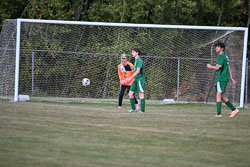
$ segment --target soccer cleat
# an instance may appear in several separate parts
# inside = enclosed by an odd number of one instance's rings
[[[223,116],[221,115],[215,115],[215,117],[219,118]]]
[[[122,108],[122,106],[118,106],[118,109],[121,110]]]
[[[231,113],[230,117],[232,117],[236,116],[239,112],[239,111],[240,110],[236,109]]]
[[[133,110],[131,109],[127,111],[130,113],[133,112],[136,112],[136,110]]]
[[[140,110],[140,105],[139,102],[136,106],[136,110]]]

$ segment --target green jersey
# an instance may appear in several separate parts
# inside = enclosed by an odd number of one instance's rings
[[[218,70],[216,70],[217,82],[221,81],[222,82],[229,82],[229,62],[228,58],[225,54],[224,51],[223,53],[219,55],[217,61],[216,66],[217,66],[221,68]]]
[[[136,68],[140,68],[140,73],[139,74],[135,76],[135,80],[137,81],[141,79],[144,79],[144,68],[142,59],[140,57],[136,59],[134,64],[134,68],[133,72],[134,72],[138,69]]]

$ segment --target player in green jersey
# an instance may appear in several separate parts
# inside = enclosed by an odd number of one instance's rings
[[[217,117],[222,117],[221,113],[221,109],[222,103],[223,101],[232,111],[230,117],[234,117],[239,111],[240,110],[236,109],[226,96],[224,95],[226,88],[227,84],[231,79],[232,84],[235,84],[236,82],[232,77],[231,69],[230,69],[228,57],[226,56],[224,52],[225,50],[225,44],[222,42],[217,42],[219,43],[215,44],[217,54],[218,53],[219,53],[218,60],[217,58],[216,66],[212,66],[211,64],[207,64],[207,68],[212,69],[216,71],[216,76],[217,76],[215,88],[216,90],[216,97],[217,115],[214,116]]]
[[[144,67],[142,59],[139,57],[140,53],[140,50],[137,48],[133,48],[132,51],[132,57],[136,58],[135,59],[134,68],[133,72],[135,73],[124,82],[128,82],[134,78],[135,79],[130,88],[129,95],[131,106],[132,109],[127,112],[136,112],[135,108],[135,104],[134,93],[137,92],[138,92],[141,104],[141,112],[145,113],[145,103],[144,92],[145,82],[144,71]]]

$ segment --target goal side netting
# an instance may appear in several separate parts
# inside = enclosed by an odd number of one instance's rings
[[[15,99],[17,95],[23,94],[29,95],[31,99],[48,98],[109,98],[113,99],[118,98],[120,90],[120,84],[117,71],[117,67],[121,61],[120,56],[124,53],[131,55],[131,48],[139,48],[142,52],[141,57],[144,61],[146,81],[145,94],[146,99],[158,100],[169,99],[174,99],[178,101],[205,102],[215,102],[215,92],[214,87],[216,79],[215,72],[206,67],[207,62],[216,65],[217,55],[214,44],[219,41],[226,43],[226,48],[225,52],[229,57],[233,78],[238,81],[236,85],[228,84],[226,92],[226,96],[234,103],[239,104],[242,99],[242,88],[244,90],[243,77],[245,73],[244,62],[246,30],[243,28],[233,28],[223,29],[212,27],[172,26],[156,25],[101,23],[58,21],[20,19],[18,20],[5,20],[1,33],[0,40],[0,99]],[[88,78],[92,83],[88,86],[82,86],[82,78]],[[128,61],[134,62],[131,56]]]

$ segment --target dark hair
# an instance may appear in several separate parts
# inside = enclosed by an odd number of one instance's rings
[[[225,50],[225,44],[222,42],[217,42],[215,45],[216,48],[218,46],[223,49],[224,52]]]
[[[138,52],[138,55],[140,55],[140,50],[137,48],[132,48],[132,50],[135,50],[133,51]]]

